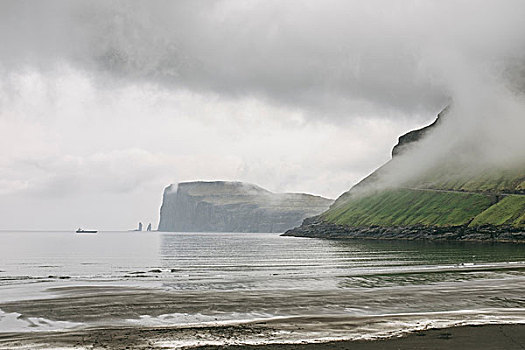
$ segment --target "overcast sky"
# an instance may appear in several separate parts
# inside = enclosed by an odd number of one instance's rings
[[[272,191],[305,192],[335,198],[390,158],[390,150],[401,134],[431,122],[439,111],[454,99],[473,104],[485,95],[477,93],[479,87],[496,85],[513,96],[521,96],[525,72],[525,1],[391,1],[306,1],[149,1],[6,1],[0,4],[0,229],[73,229],[79,226],[100,229],[131,229],[139,221],[157,226],[163,188],[171,183],[195,180],[236,180],[254,183]]]

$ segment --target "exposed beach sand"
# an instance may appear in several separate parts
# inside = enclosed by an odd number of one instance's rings
[[[468,326],[440,329],[435,329],[417,332],[401,337],[370,341],[338,341],[322,343],[298,344],[236,345],[204,345],[206,341],[199,341],[203,336],[211,334],[233,340],[239,334],[254,333],[264,331],[264,327],[260,325],[239,326],[207,327],[200,327],[179,329],[175,328],[107,328],[59,333],[15,334],[0,334],[0,349],[108,349],[112,350],[121,349],[169,349],[186,348],[180,338],[194,337],[194,344],[187,344],[190,348],[202,350],[227,349],[239,349],[268,350],[281,349],[286,350],[299,349],[310,350],[339,349],[365,350],[386,349],[417,349],[452,350],[456,349],[499,350],[503,349],[510,350],[525,349],[525,325],[502,325]]]
[[[276,349],[289,350],[295,349],[306,350],[326,350],[330,349],[369,350],[383,349],[384,350],[422,349],[445,350],[465,349],[492,350],[509,350],[525,348],[525,325],[489,325],[487,326],[470,326],[422,331],[398,338],[372,341],[342,341],[314,344],[287,345],[283,344],[256,346],[231,346],[227,347],[213,346],[205,346],[197,348],[201,350],[224,349],[249,349],[272,350]]]
[[[25,329],[0,333],[0,349],[170,349],[207,346],[212,349],[228,346],[234,348],[291,349],[299,348],[314,349],[396,349],[401,348],[426,349],[466,349],[520,349],[525,343],[525,325],[511,325],[525,321],[525,311],[521,308],[468,311],[421,313],[394,313],[383,315],[357,315],[350,313],[329,313],[342,305],[360,299],[370,304],[378,296],[352,293],[316,293],[302,291],[286,292],[196,291],[167,292],[136,288],[70,286],[50,289],[54,297],[41,299],[23,300],[0,303],[0,309],[14,321],[29,324]],[[408,299],[407,288],[390,290],[389,298],[393,301],[417,303]],[[265,302],[276,306],[273,315],[251,314],[246,311],[260,309]],[[320,310],[315,314],[290,314],[291,309],[303,309],[310,303],[313,310]],[[240,316],[235,319],[222,319],[223,314]],[[287,316],[278,316],[278,309],[287,310]],[[204,317],[192,322],[184,318],[188,317]],[[465,295],[466,300],[475,300],[474,295]],[[479,325],[455,328],[450,326]],[[332,304],[332,309],[320,307]],[[508,324],[494,326],[487,323]],[[52,327],[65,324],[61,329]],[[446,329],[428,331],[434,328]],[[315,307],[316,299],[320,306]],[[405,335],[411,331],[414,335]]]

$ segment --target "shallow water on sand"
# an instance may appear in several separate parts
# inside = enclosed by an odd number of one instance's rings
[[[219,233],[103,232],[96,234],[76,234],[69,232],[0,232],[0,332],[52,330],[105,325],[169,326],[212,325],[266,320],[272,327],[274,341],[297,341],[306,339],[363,338],[396,334],[403,331],[435,326],[469,324],[525,322],[525,246],[509,244],[438,243],[387,241],[328,240],[282,237],[276,234]],[[299,324],[304,331],[296,331]]]

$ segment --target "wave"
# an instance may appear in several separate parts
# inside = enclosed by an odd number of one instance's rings
[[[64,330],[81,327],[85,325],[83,323],[64,321],[55,321],[40,317],[27,317],[22,314],[14,312],[7,313],[0,309],[0,333],[38,332]]]
[[[222,320],[182,324],[175,326],[182,329],[193,327],[202,328],[197,339],[192,332],[187,337],[184,332],[177,333],[177,340],[167,340],[157,341],[155,345],[161,347],[176,348],[193,347],[207,345],[219,346],[224,345],[250,345],[315,343],[335,341],[375,340],[402,336],[409,333],[431,329],[438,329],[465,326],[476,326],[496,324],[525,324],[525,309],[485,309],[483,310],[462,310],[441,312],[390,314],[358,317],[352,316],[338,315],[286,316],[262,317],[256,315],[250,320],[248,314],[231,316],[243,316],[239,319]],[[179,320],[185,316],[177,313],[176,315],[165,315],[155,318],[146,317],[141,320],[146,321],[149,326],[166,326],[172,318]],[[255,328],[256,332],[237,332],[229,330],[229,336],[225,337],[221,329],[227,326],[237,326]],[[201,315],[200,320],[207,318]]]

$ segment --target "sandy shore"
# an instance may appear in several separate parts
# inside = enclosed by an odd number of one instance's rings
[[[523,289],[517,282],[510,287],[497,279],[492,288],[482,288],[473,281],[470,288],[454,289],[452,285],[444,285],[442,290],[421,290],[419,286],[398,288],[383,288],[370,290],[314,291],[168,291],[114,287],[65,287],[50,289],[52,298],[13,301],[0,303],[0,309],[16,322],[29,323],[23,330],[12,328],[12,333],[0,332],[0,349],[175,349],[185,347],[206,349],[408,349],[525,349],[525,325],[495,325],[446,328],[457,324],[502,323],[518,323],[525,319],[525,312],[518,302],[522,296]],[[407,313],[379,315],[356,315],[330,312],[355,305],[357,300],[365,305],[374,305],[387,296],[391,308],[409,306],[423,310],[426,304],[449,306],[459,298],[472,307],[486,305],[504,295],[506,308],[459,312]],[[363,335],[392,338],[373,341],[341,341],[326,343],[287,345],[282,343],[296,343],[306,340],[358,339]],[[45,329],[46,325],[54,322],[74,322],[73,328],[56,330]],[[272,310],[271,317],[246,313],[251,310]],[[249,315],[248,319],[220,319],[222,315]],[[410,329],[423,331],[396,338],[402,331]],[[284,311],[287,316],[278,316],[277,311]],[[273,345],[239,345],[260,343]],[[202,319],[191,319],[199,314]],[[305,315],[304,310],[313,312]]]
[[[525,325],[489,325],[485,326],[470,326],[422,331],[399,338],[371,341],[340,341],[316,344],[297,344],[290,345],[282,344],[255,346],[203,346],[196,349],[203,350],[226,349],[234,350],[238,349],[263,350],[290,350],[294,349],[307,350],[326,350],[330,349],[337,350],[341,349],[358,350],[398,350],[409,349],[456,350],[474,349],[481,350],[504,350],[525,349]]]
[[[184,338],[192,334],[196,342],[191,348],[202,350],[227,349],[274,350],[280,349],[287,350],[296,349],[300,350],[349,349],[354,350],[397,349],[418,349],[451,350],[458,349],[502,350],[525,349],[525,325],[487,325],[485,326],[469,326],[441,329],[434,329],[414,333],[398,338],[370,341],[338,341],[325,343],[297,344],[243,345],[199,345],[199,337],[207,332],[230,339],[235,338],[235,333],[257,332],[257,327],[243,326],[209,327],[201,327],[180,329],[172,328],[116,328],[94,329],[59,333],[7,334],[0,334],[0,349],[52,349],[56,348],[67,349],[135,349],[139,350],[150,349],[172,349],[181,348],[182,344],[178,342],[180,335]]]

